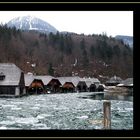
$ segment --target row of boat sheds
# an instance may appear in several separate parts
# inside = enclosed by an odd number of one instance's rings
[[[81,78],[77,76],[67,77],[55,77],[46,75],[42,75],[24,74],[24,73],[21,69],[14,64],[12,63],[0,63],[0,97],[17,97],[25,95],[33,94],[58,93],[78,92],[93,92],[97,91],[100,92],[104,91],[104,87],[106,87],[96,78]]]

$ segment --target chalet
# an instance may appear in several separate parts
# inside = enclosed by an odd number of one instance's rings
[[[123,80],[119,77],[115,76],[113,77],[111,77],[110,80],[106,81],[105,85],[108,86],[115,86],[121,83],[122,81]]]
[[[22,96],[26,94],[25,89],[24,73],[14,64],[12,63],[0,63],[0,97],[18,97]]]

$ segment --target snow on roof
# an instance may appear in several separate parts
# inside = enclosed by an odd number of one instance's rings
[[[119,77],[116,76],[112,77],[111,76],[110,80],[106,81],[106,83],[119,83],[123,80]]]
[[[33,82],[34,78],[34,75],[30,74],[24,74],[25,82],[25,86],[31,86],[29,85]]]
[[[53,79],[58,79],[60,82],[62,86],[67,82],[69,82],[74,83],[72,84],[76,87],[77,86],[79,82],[85,82],[88,87],[92,84],[96,83],[100,83],[100,81],[96,78],[89,78],[91,79],[87,78],[81,78],[77,76],[65,77],[55,77],[57,78],[50,76],[46,75],[40,76],[34,76],[30,74],[29,76],[29,74],[25,74],[25,85],[28,86],[31,84],[34,79],[39,79],[43,81],[44,85],[46,85]]]
[[[90,87],[91,84],[98,84],[96,83],[100,84],[100,81],[96,78],[82,78],[85,82],[88,88],[89,87]]]
[[[66,81],[67,82],[72,82],[76,88],[76,86],[77,86],[79,82],[85,82],[88,87],[92,84],[96,83],[100,83],[100,81],[96,78],[81,78],[77,76],[74,76],[70,77],[57,77],[62,85],[64,85]]]
[[[92,82],[88,80],[89,81],[86,80],[85,82],[87,86],[87,87],[91,87],[89,86],[93,83]]]
[[[124,86],[133,86],[133,78],[127,78],[127,79],[121,82],[121,84],[124,84]]]
[[[91,78],[91,81],[94,83],[100,83],[100,81],[96,78]]]
[[[53,79],[57,79],[52,76],[47,75],[43,75],[41,76],[35,76],[35,79],[39,79],[43,81],[44,85],[46,85]]]
[[[124,86],[124,84],[119,84],[116,86]]]
[[[80,77],[76,76],[72,77],[57,77],[57,78],[63,86],[66,82],[72,82],[75,87],[76,87],[81,79]]]
[[[43,85],[47,85],[52,79],[57,79],[53,77],[48,75],[42,75],[38,76],[30,74],[26,74],[24,75],[25,77],[25,85],[28,86],[32,83],[34,79],[43,80],[41,81],[45,84]]]
[[[5,77],[3,80],[0,80],[0,85],[9,86],[15,86],[19,85],[21,75],[21,71],[22,72],[20,68],[18,68],[15,64],[11,63],[0,63],[0,73],[1,73],[6,76]]]

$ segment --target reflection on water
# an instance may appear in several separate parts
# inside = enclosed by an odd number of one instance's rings
[[[19,98],[13,98],[9,99],[5,98],[0,98],[0,129],[63,129],[83,129],[87,130],[92,129],[103,129],[103,101],[101,98],[98,100],[92,99],[93,93],[85,93],[80,93],[58,94],[53,94],[35,95]],[[133,102],[127,101],[111,100],[111,117],[112,121],[111,126],[112,129],[133,129]]]
[[[119,95],[113,94],[115,95],[105,92],[102,92],[98,93],[93,93],[89,95],[83,97],[79,97],[85,99],[102,100],[114,100],[129,101],[133,101],[133,96]]]
[[[104,99],[111,100],[116,100],[129,101],[133,101],[133,96],[119,95],[110,95],[109,93],[105,93],[104,95]]]

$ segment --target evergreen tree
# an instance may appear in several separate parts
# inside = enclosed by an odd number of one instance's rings
[[[52,66],[52,62],[51,64],[50,62],[48,70],[49,75],[53,76],[54,74],[54,70]]]
[[[64,49],[64,38],[62,34],[60,37],[60,40],[59,47],[60,51],[62,51],[63,53]]]
[[[73,46],[72,40],[70,35],[66,34],[65,37],[65,44],[64,49],[66,54],[69,55],[72,53],[72,47],[73,49],[72,45]]]
[[[93,45],[91,45],[90,50],[91,56],[94,56],[95,54],[95,49]]]
[[[53,46],[55,43],[54,34],[51,32],[49,35],[49,44]]]
[[[118,58],[121,54],[121,51],[118,45],[115,45],[113,48],[114,55],[115,53]]]
[[[83,38],[82,41],[80,43],[80,47],[83,51],[84,50],[86,46],[85,45],[85,40]]]

